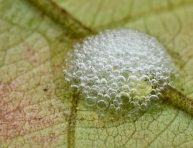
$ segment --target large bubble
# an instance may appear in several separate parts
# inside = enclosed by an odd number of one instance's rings
[[[162,45],[153,37],[135,30],[127,29],[122,29],[118,30],[108,30],[95,36],[88,37],[80,44],[76,44],[73,51],[69,55],[65,62],[66,66],[64,73],[65,73],[65,79],[70,82],[71,86],[81,91],[81,96],[84,100],[86,106],[91,107],[99,111],[110,112],[114,113],[127,112],[131,110],[145,110],[153,102],[157,101],[162,96],[161,92],[164,88],[165,85],[170,85],[171,81],[171,74],[174,73],[174,66]]]

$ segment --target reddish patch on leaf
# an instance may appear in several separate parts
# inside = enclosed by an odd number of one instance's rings
[[[0,109],[1,107],[0,114],[0,136],[4,137],[5,138],[11,138],[17,135],[21,135],[20,134],[23,129],[23,127],[25,123],[25,112],[23,112],[23,105],[21,105],[21,102],[16,104],[12,102],[6,102],[5,100],[1,100],[1,104]]]
[[[34,99],[32,98],[27,98],[23,97],[18,100],[17,96],[12,96],[10,95],[14,89],[13,90],[13,85],[5,84],[0,84],[0,138],[1,136],[4,140],[6,139],[10,139],[18,136],[22,136],[29,133],[36,132],[39,130],[47,128],[62,121],[62,116],[63,116],[56,107],[53,106],[52,109],[48,109],[51,103],[47,103],[45,106],[46,102],[40,102],[36,104],[32,104],[30,100]],[[19,96],[25,96],[23,92],[20,92]],[[13,98],[8,98],[11,96]]]
[[[24,52],[24,57],[32,64],[36,64],[38,61],[38,57],[34,49],[28,45],[26,44],[25,43],[24,47],[26,50],[26,52]]]

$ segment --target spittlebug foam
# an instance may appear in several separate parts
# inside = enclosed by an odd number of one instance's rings
[[[151,103],[157,101],[162,95],[162,91],[166,85],[171,85],[170,77],[174,72],[174,65],[161,44],[153,37],[139,31],[128,29],[122,29],[118,30],[108,30],[97,35],[89,37],[82,41],[82,43],[76,44],[73,51],[69,55],[65,62],[67,68],[64,70],[65,78],[72,85],[70,86],[80,90],[82,99],[84,99],[85,105],[88,107],[92,107],[98,111],[115,113],[126,112],[133,110],[143,110],[148,108]]]

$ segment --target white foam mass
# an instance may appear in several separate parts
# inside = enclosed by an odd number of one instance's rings
[[[135,30],[127,29],[121,29],[119,30],[108,30],[95,36],[88,37],[80,44],[76,44],[73,51],[69,55],[65,62],[66,66],[64,71],[66,80],[70,82],[71,87],[75,87],[80,90],[86,105],[104,111],[118,112],[127,111],[131,109],[137,109],[141,110],[148,107],[151,102],[159,99],[161,95],[161,91],[165,85],[170,84],[170,76],[174,69],[174,67],[163,46],[153,37]]]

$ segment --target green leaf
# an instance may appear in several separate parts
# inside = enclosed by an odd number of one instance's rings
[[[192,0],[164,0],[160,1],[156,0],[121,0],[123,1],[117,0],[113,0],[113,2],[110,0],[97,0],[93,1],[85,0],[49,0],[61,9],[63,9],[67,11],[75,18],[79,21],[86,26],[96,30],[112,27],[120,27],[124,25],[124,24],[128,22],[132,22],[141,18],[147,17],[150,15],[155,14],[159,14],[164,12],[168,12],[176,8],[180,7],[184,7],[188,6],[192,4]]]
[[[63,77],[63,64],[67,51],[71,49],[73,44],[83,37],[103,29],[121,27],[134,28],[140,30],[156,37],[166,48],[179,69],[180,73],[179,79],[175,82],[178,90],[188,97],[193,98],[193,32],[192,28],[193,22],[193,0],[165,0],[161,1],[151,0],[126,0],[122,1],[98,0],[94,1],[86,0],[21,0],[0,0],[0,146],[3,147],[108,147],[192,147],[193,123],[192,116],[186,113],[166,102],[156,106],[132,120],[125,118],[114,119],[110,117],[101,118],[96,112],[85,107],[83,101],[76,96],[69,93]]]

